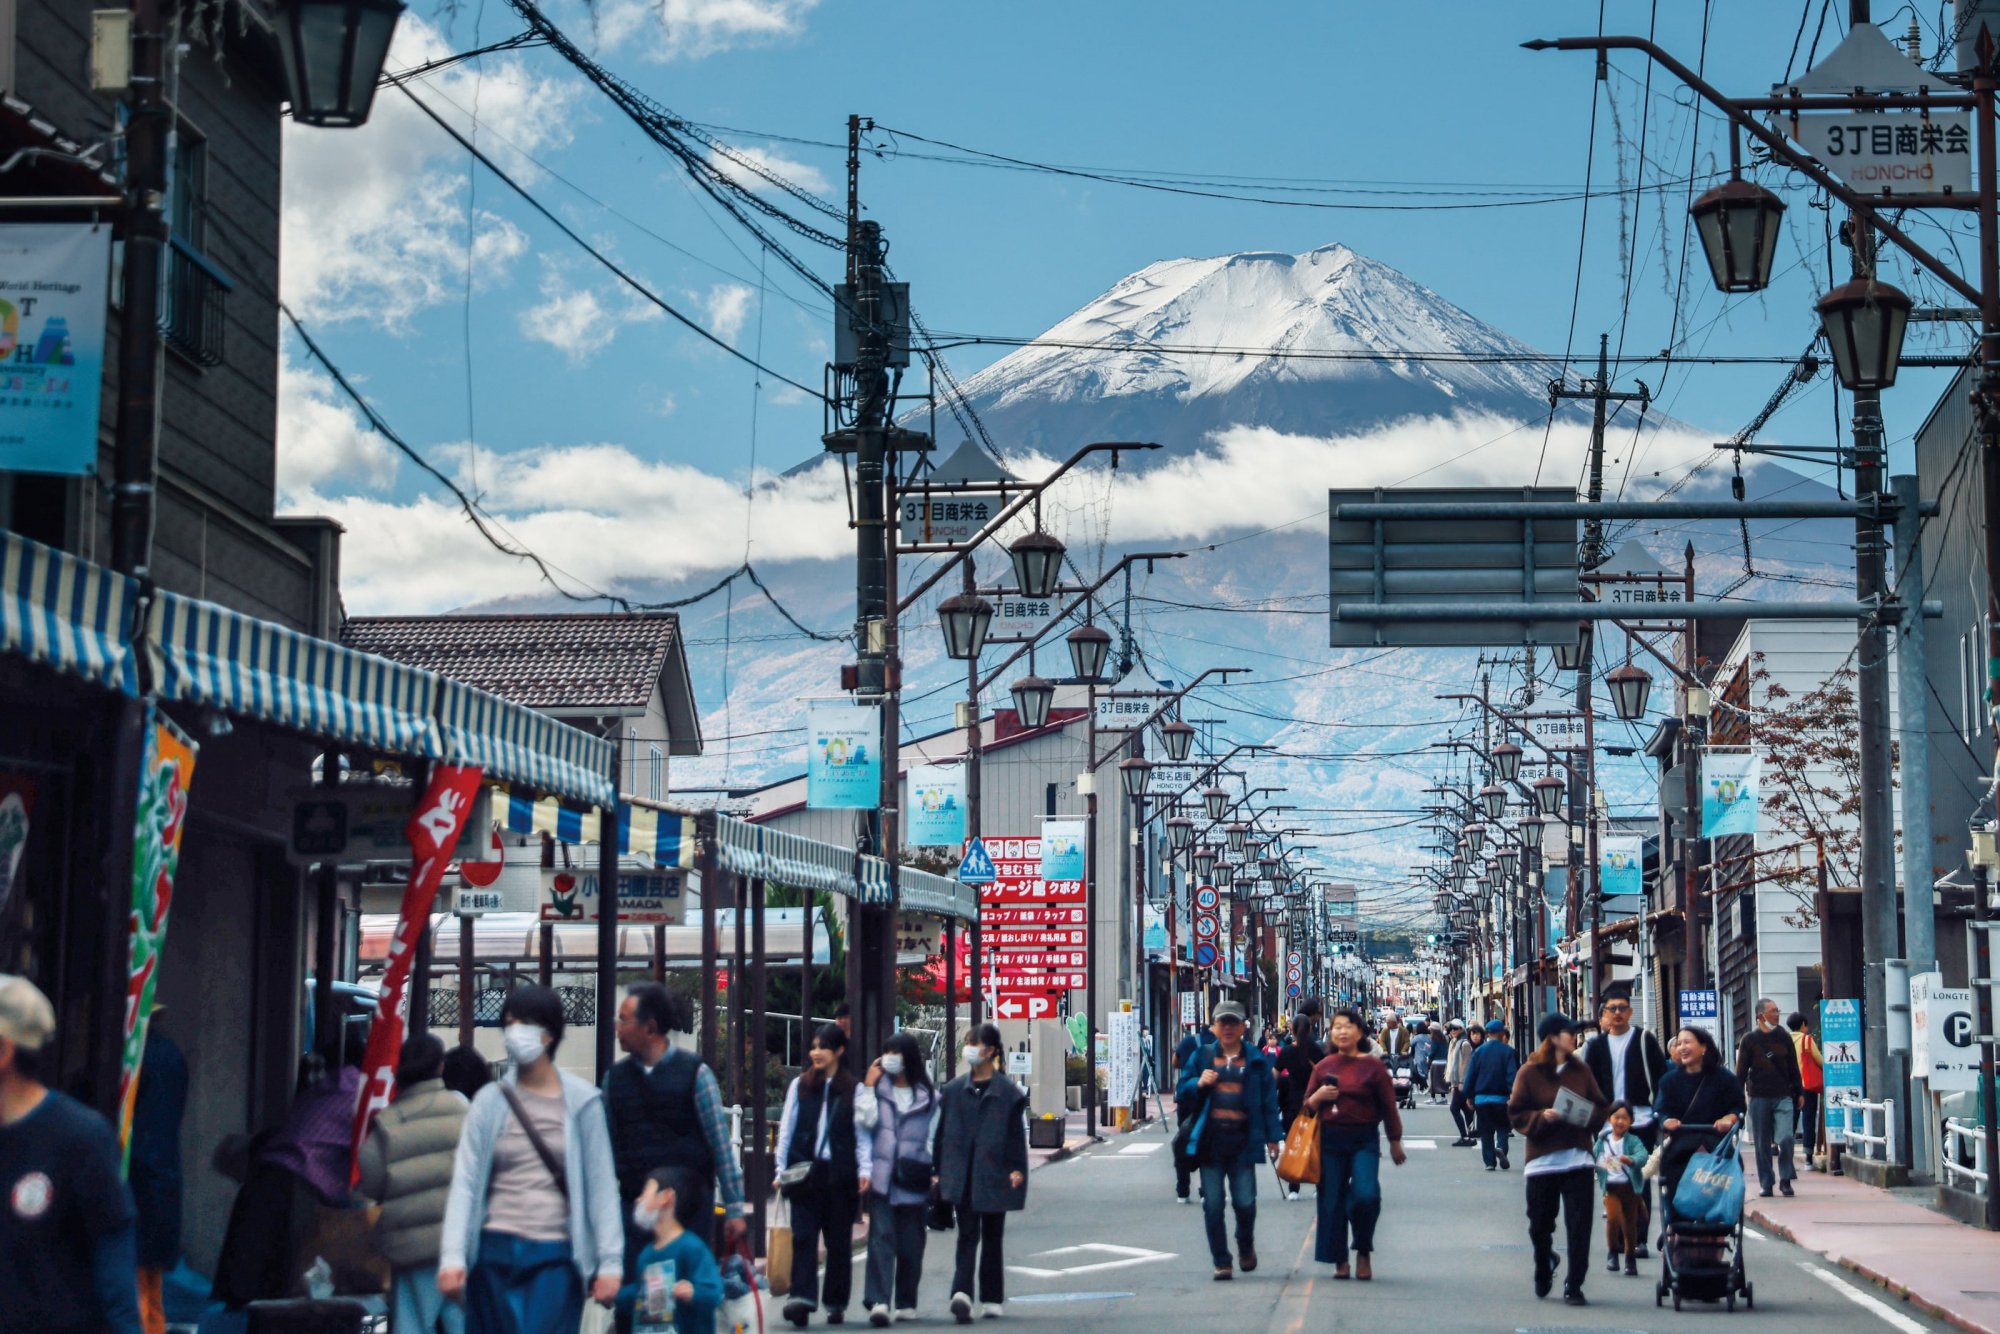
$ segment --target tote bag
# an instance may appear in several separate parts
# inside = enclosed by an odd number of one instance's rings
[[[1303,1111],[1293,1120],[1276,1163],[1276,1173],[1281,1180],[1292,1185],[1319,1184],[1321,1177],[1321,1148],[1317,1113],[1309,1109]]]
[[[1744,1175],[1738,1152],[1738,1135],[1733,1128],[1711,1149],[1692,1156],[1674,1194],[1673,1209],[1676,1220],[1695,1224],[1733,1227],[1740,1220],[1744,1197]]]
[[[768,1288],[774,1296],[786,1295],[789,1291],[793,1254],[793,1238],[788,1205],[780,1201],[772,1209],[766,1254],[766,1275]]]

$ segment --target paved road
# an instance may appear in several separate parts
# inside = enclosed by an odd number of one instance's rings
[[[981,1328],[996,1331],[1013,1325],[1151,1334],[1196,1330],[1241,1332],[1351,1330],[1424,1334],[1442,1330],[1668,1330],[1725,1319],[1771,1330],[1878,1333],[1946,1328],[1852,1278],[1822,1258],[1774,1237],[1752,1237],[1745,1243],[1757,1309],[1725,1317],[1722,1308],[1694,1304],[1683,1315],[1653,1306],[1658,1260],[1642,1262],[1639,1279],[1604,1273],[1600,1231],[1595,1233],[1587,1309],[1568,1308],[1556,1297],[1540,1302],[1532,1294],[1520,1171],[1485,1174],[1475,1149],[1449,1148],[1454,1132],[1444,1111],[1425,1107],[1411,1115],[1409,1164],[1398,1170],[1383,1162],[1385,1201],[1372,1284],[1340,1283],[1311,1259],[1312,1191],[1293,1204],[1275,1200],[1275,1177],[1260,1174],[1259,1270],[1229,1283],[1212,1282],[1198,1207],[1174,1204],[1166,1135],[1156,1129],[1118,1138],[1032,1174],[1029,1211],[1009,1218],[1007,1315]],[[953,1234],[932,1234],[923,1289],[923,1324],[946,1324]]]

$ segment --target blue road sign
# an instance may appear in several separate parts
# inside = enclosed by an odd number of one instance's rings
[[[992,883],[996,878],[995,866],[981,839],[973,839],[969,845],[957,873],[957,878],[961,883],[978,885]]]

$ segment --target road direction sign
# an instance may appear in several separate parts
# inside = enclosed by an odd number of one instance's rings
[[[1047,994],[1003,989],[997,993],[992,1009],[999,1018],[1007,1020],[1030,1020],[1055,1017],[1057,1007],[1056,997]]]

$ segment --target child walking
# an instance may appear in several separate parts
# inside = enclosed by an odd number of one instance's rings
[[[1637,1275],[1637,1249],[1645,1242],[1646,1226],[1641,1198],[1643,1169],[1648,1155],[1643,1141],[1632,1132],[1633,1112],[1627,1101],[1613,1102],[1594,1147],[1598,1176],[1604,1195],[1608,1271],[1618,1272],[1621,1254],[1626,1275]]]
[[[719,1269],[707,1245],[683,1227],[676,1216],[677,1200],[694,1185],[690,1174],[683,1168],[667,1166],[653,1170],[633,1210],[633,1222],[652,1233],[655,1241],[639,1254],[634,1279],[622,1288],[617,1299],[622,1312],[629,1313],[634,1334],[712,1334],[724,1291]]]

